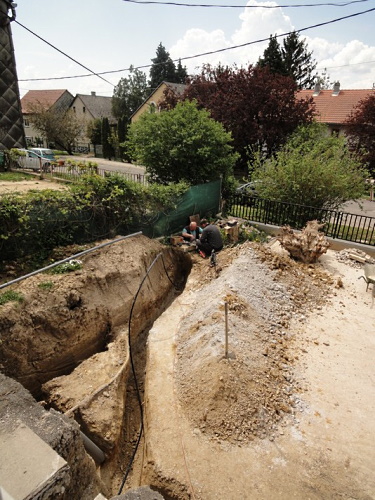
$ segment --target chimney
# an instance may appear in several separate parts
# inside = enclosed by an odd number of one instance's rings
[[[96,92],[95,91],[91,91],[91,96],[96,96]]]
[[[334,83],[332,96],[336,96],[339,95],[340,89],[340,84],[338,81]]]
[[[321,90],[321,86],[320,82],[317,82],[314,87],[314,89],[313,96],[317,96],[319,95]]]

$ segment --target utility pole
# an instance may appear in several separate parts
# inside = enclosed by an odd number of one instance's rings
[[[16,69],[15,57],[11,29],[10,23],[15,19],[15,10],[16,4],[8,0],[0,0],[0,150],[15,148],[24,148],[26,145],[20,99]]]

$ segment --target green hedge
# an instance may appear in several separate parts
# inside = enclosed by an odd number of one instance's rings
[[[0,257],[3,262],[35,254],[41,257],[46,256],[55,247],[76,243],[81,244],[118,235],[125,235],[139,230],[161,210],[169,210],[173,209],[179,196],[189,188],[183,183],[167,186],[145,186],[127,180],[120,176],[102,177],[92,175],[83,178],[80,183],[63,192],[47,190],[20,195],[5,195],[0,198]]]

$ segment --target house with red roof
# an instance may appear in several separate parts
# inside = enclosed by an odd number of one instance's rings
[[[67,110],[71,104],[74,98],[72,94],[67,89],[61,89],[57,90],[30,90],[21,98],[21,107],[23,119],[27,146],[33,145],[38,146],[48,147],[45,137],[41,137],[41,133],[33,127],[30,118],[36,106],[40,106],[45,110],[53,109],[63,110]]]
[[[352,112],[363,99],[367,98],[370,94],[375,92],[375,89],[350,89],[348,90],[340,89],[340,83],[336,82],[331,90],[321,88],[320,84],[316,84],[313,90],[302,90],[298,92],[297,97],[301,98],[308,98],[312,97],[316,108],[316,121],[327,124],[332,134],[336,134],[341,135],[345,134],[346,127],[345,122]]]

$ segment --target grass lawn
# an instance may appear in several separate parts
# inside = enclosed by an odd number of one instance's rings
[[[7,181],[16,182],[26,180],[35,180],[35,177],[29,174],[21,172],[0,172],[0,182],[3,181]]]

